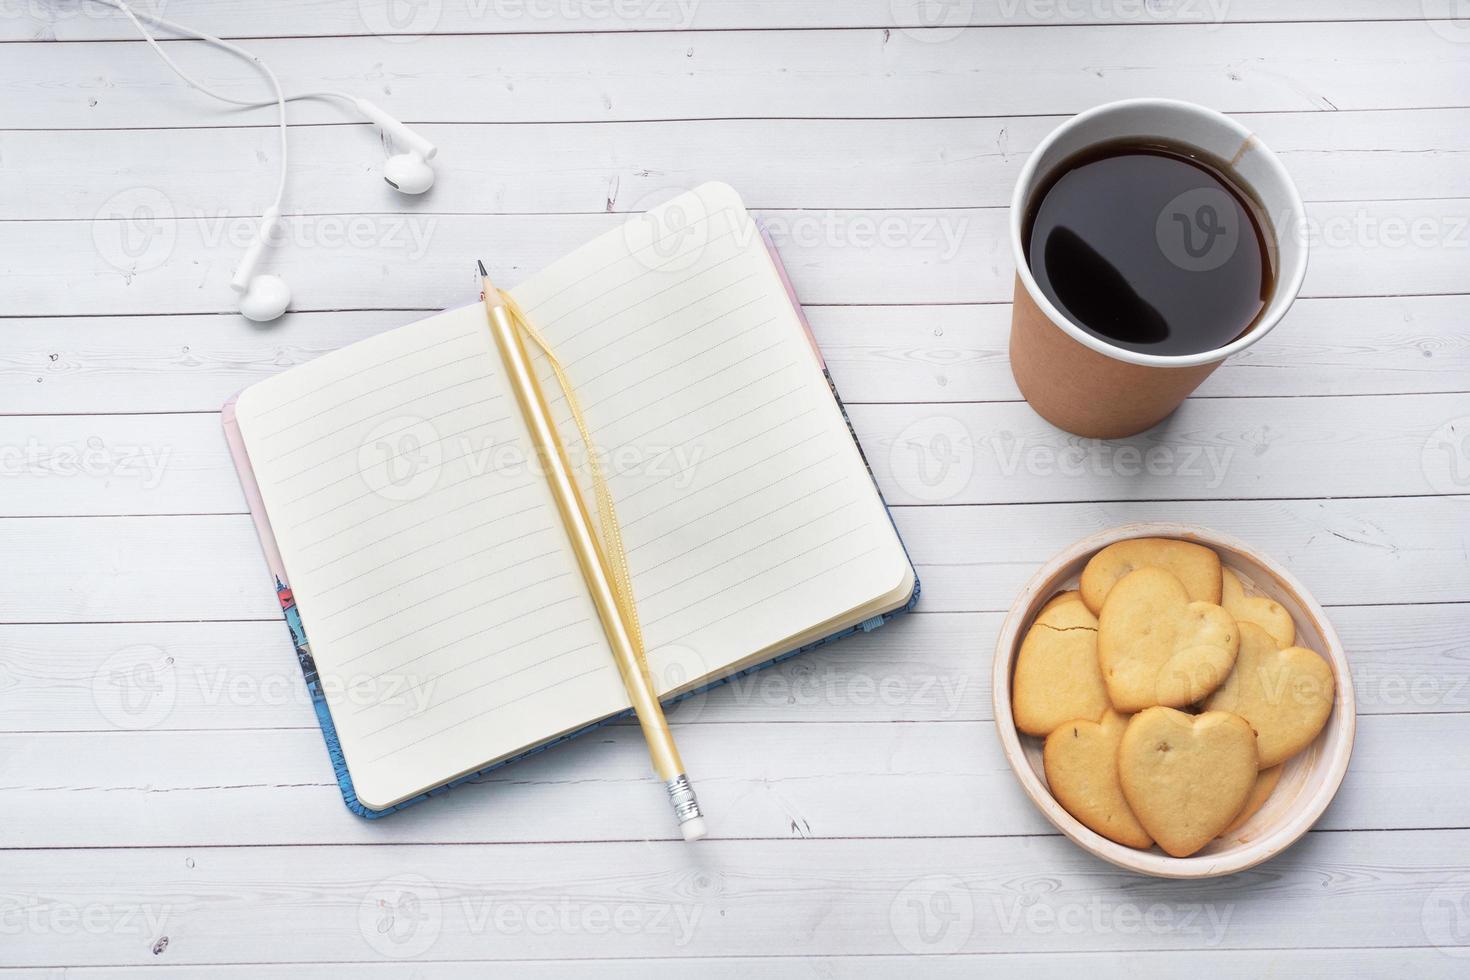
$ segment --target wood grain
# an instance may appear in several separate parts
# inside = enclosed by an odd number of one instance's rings
[[[1210,499],[1248,495],[1260,498],[1419,495],[1432,492],[1439,469],[1434,434],[1466,412],[1465,395],[1436,394],[1295,399],[1193,399],[1157,428],[1135,437],[1103,442],[1070,436],[1041,421],[1023,402],[850,406],[849,414],[886,500],[892,505],[1070,502],[1095,498],[1119,500]],[[156,415],[0,416],[0,468],[9,489],[0,505],[0,516],[140,515],[245,513],[246,508],[216,413]],[[489,446],[466,439],[449,441],[456,454],[489,461]],[[686,443],[690,459],[699,459],[699,443]],[[702,476],[696,462],[691,485],[698,486]],[[635,520],[642,512],[629,510],[623,520]],[[651,441],[669,438],[658,429]]]
[[[187,732],[153,731],[0,736],[7,777],[0,798],[12,822],[7,845],[26,848],[253,845],[593,841],[620,833],[585,816],[588,793],[640,837],[673,840],[637,728],[617,725],[590,734],[381,822],[365,821],[345,809],[320,734],[316,730]],[[1056,833],[1021,791],[996,741],[993,723],[681,723],[678,708],[670,722],[710,820],[713,839],[984,837]],[[1470,735],[1470,713],[1391,715],[1362,718],[1347,781],[1318,828],[1342,831],[1458,827],[1470,788],[1470,760],[1415,751],[1425,744],[1462,744]],[[867,802],[882,797],[926,800],[925,807],[876,807]],[[210,818],[220,812],[234,815],[230,823]]]
[[[1470,581],[1462,574],[1469,541],[1464,497],[1427,497],[1379,500],[1247,501],[1029,505],[1022,512],[1003,507],[928,507],[895,509],[896,520],[924,583],[924,606],[931,610],[1004,610],[1034,570],[1067,544],[1097,530],[1132,521],[1171,521],[1203,525],[1242,539],[1268,553],[1290,569],[1324,606],[1393,602],[1461,602],[1470,594]]]
[[[715,174],[735,186],[754,208],[912,208],[1005,206],[1025,156],[1061,121],[1052,115],[994,118],[759,120],[738,119],[556,124],[426,124],[416,129],[439,146],[434,192],[411,207],[425,213],[566,213],[637,210],[675,187],[694,186]],[[165,189],[176,215],[258,215],[279,163],[277,135],[271,127],[217,128],[231,119],[202,105],[190,128],[150,130],[16,131],[0,133],[0,175],[28,186],[5,210],[9,218],[91,219],[111,197],[141,185]],[[1390,200],[1422,196],[1429,187],[1442,196],[1470,196],[1470,110],[1450,108],[1403,113],[1394,111],[1245,113],[1237,117],[1280,156],[1307,201]],[[298,209],[322,213],[351,213],[398,203],[380,182],[382,154],[373,129],[343,118],[345,125],[298,126],[292,130],[292,199]],[[123,162],[103,174],[94,167],[98,155]],[[153,154],[135,155],[142,138],[154,147]],[[219,179],[226,166],[236,179]]]
[[[1073,980],[1080,973],[1098,980],[1134,980],[1140,975],[1176,975],[1197,970],[1209,975],[1260,976],[1276,969],[1309,980],[1333,980],[1349,972],[1378,976],[1404,969],[1425,980],[1459,977],[1460,962],[1442,949],[1397,947],[1380,949],[1242,950],[1199,949],[1173,952],[1045,953],[845,956],[761,955],[747,957],[687,958],[680,957],[518,961],[515,974],[528,980],[561,980],[595,975],[608,980],[638,980],[654,970],[696,971],[712,980],[744,980],[754,973],[777,980],[825,980],[833,975],[863,980],[885,980],[895,975],[920,974],[940,980],[969,980],[979,971],[994,970],[1006,975],[1023,974],[1043,980]],[[272,964],[272,976],[309,980],[330,980],[349,970],[367,980],[401,976],[403,964],[378,962]],[[154,976],[168,969],[147,966],[69,968],[65,976],[79,980],[129,980],[148,970]],[[420,961],[414,963],[414,977],[429,980],[456,978],[477,967],[477,960]],[[187,973],[202,980],[242,980],[258,975],[259,967],[234,965],[190,965]],[[0,971],[0,976],[34,976],[33,971]]]
[[[1470,545],[1464,496],[1380,499],[1275,501],[1129,502],[1027,505],[1022,511],[1007,507],[903,507],[893,513],[923,583],[922,608],[935,612],[1003,612],[1035,569],[1065,545],[1101,527],[1141,520],[1164,520],[1207,525],[1256,545],[1289,566],[1323,605],[1470,602],[1470,582],[1463,574],[1463,554]],[[0,519],[0,551],[26,573],[26,589],[0,594],[0,622],[15,623],[279,619],[279,610],[250,520],[242,515],[164,517]]]
[[[242,388],[321,354],[425,315],[406,311],[294,313],[265,328],[232,314],[139,317],[17,318],[6,322],[6,346],[0,353],[0,414],[212,412]],[[1470,374],[1470,335],[1456,328],[1470,316],[1470,295],[1300,300],[1266,341],[1229,360],[1207,380],[1195,397],[1393,394],[1464,391]],[[806,311],[827,363],[847,404],[1019,401],[1007,358],[1010,312],[1008,304],[949,306],[807,306]]]
[[[0,732],[111,732],[146,723],[150,731],[176,731],[317,729],[283,622],[269,620],[191,623],[181,622],[0,626],[0,647],[5,651]],[[991,718],[990,664],[1002,613],[928,613],[921,610],[873,633],[859,635],[721,686],[671,709],[679,724],[887,722],[988,722]],[[1463,652],[1463,625],[1470,611],[1464,604],[1342,606],[1331,608],[1331,618],[1350,656],[1360,715],[1470,712],[1470,660]],[[126,693],[144,695],[150,686],[167,702],[167,711],[152,711],[144,696],[125,702]]]
[[[1439,924],[1438,896],[1454,897],[1453,883],[1467,872],[1468,831],[1410,831],[1398,833],[1313,834],[1269,866],[1207,884],[1152,882],[1100,865],[1057,837],[954,840],[709,842],[693,857],[683,844],[638,842],[577,845],[162,849],[9,852],[0,857],[7,921],[25,924],[3,947],[7,965],[157,964],[165,954],[171,963],[376,960],[404,950],[382,942],[383,930],[427,944],[424,959],[490,959],[745,955],[795,948],[805,954],[892,955],[936,946],[966,952],[1048,952],[1150,949],[1252,949],[1278,946],[1282,918],[1290,919],[1299,946],[1370,947],[1425,942]],[[919,915],[941,893],[963,917],[921,939]],[[56,939],[72,909],[93,908],[93,929],[73,928],[63,947]],[[607,925],[559,928],[559,908],[579,921]],[[1108,925],[1093,928],[1091,908],[1105,914]],[[609,922],[619,908],[626,927],[614,932]],[[152,952],[163,935],[170,939],[163,954]]]
[[[661,2],[606,4],[592,0],[552,3],[523,2],[426,4],[421,7],[395,8],[389,0],[364,0],[347,16],[324,4],[275,5],[266,0],[221,0],[189,12],[188,25],[225,37],[259,37],[266,22],[272,34],[287,36],[396,35],[408,39],[423,33],[520,33],[761,29],[783,28],[926,27],[951,28],[958,25],[1200,23],[1295,21],[1398,20],[1421,17],[1419,9],[1389,0],[1298,0],[1287,9],[1268,0],[1233,0],[1229,4],[1113,5],[1030,3],[987,0],[935,8],[919,0],[847,0],[839,5],[819,0],[706,0],[697,4]],[[50,5],[22,5],[15,15],[0,21],[0,40],[132,39],[134,30],[116,14],[86,0],[58,0]],[[144,2],[140,9],[159,9]]]
[[[296,310],[449,308],[474,299],[464,256],[482,255],[496,280],[513,283],[627,219],[616,214],[479,216],[410,214],[296,215],[286,219],[282,246],[273,250],[267,268],[291,281]],[[164,218],[171,208],[158,200],[137,209],[155,190],[110,203],[106,221],[0,222],[0,264],[14,272],[0,301],[0,316],[233,312],[239,301],[228,285],[239,255],[255,231],[257,220],[243,217]],[[1012,294],[1014,269],[1008,242],[1007,209],[758,211],[757,216],[769,229],[804,304],[905,304],[1006,302]],[[1470,198],[1378,202],[1325,202],[1307,206],[1312,259],[1301,294],[1307,297],[1463,293],[1464,267],[1470,252]]]
[[[1462,106],[1470,46],[1452,43],[1423,22],[1319,23],[1008,27],[904,32],[880,29],[822,32],[773,30],[702,33],[525,34],[499,38],[491,49],[482,37],[446,35],[405,44],[390,38],[350,37],[257,40],[250,45],[295,91],[345,87],[407,122],[542,122],[751,117],[929,117],[963,115],[1067,114],[1110,100],[1140,96],[1184,96],[1226,112]],[[0,66],[0,87],[16,95],[0,105],[0,128],[71,129],[199,125],[201,97],[181,90],[140,43],[11,43]],[[179,52],[179,60],[206,84],[239,98],[258,98],[265,87],[249,65],[196,50]],[[293,107],[293,118],[306,122],[340,122],[340,107],[307,103]],[[254,124],[270,118],[259,110],[228,116],[225,124]]]

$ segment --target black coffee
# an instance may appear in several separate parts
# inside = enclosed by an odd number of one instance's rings
[[[1200,353],[1221,347],[1247,332],[1268,303],[1273,286],[1273,253],[1261,207],[1217,165],[1189,148],[1128,140],[1095,146],[1062,162],[1034,193],[1022,233],[1027,263],[1042,292],[1079,327],[1110,344],[1138,352],[1169,355]]]

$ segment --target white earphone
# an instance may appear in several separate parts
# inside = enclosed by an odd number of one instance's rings
[[[96,0],[122,11],[171,70],[191,87],[218,100],[237,106],[255,108],[276,105],[278,112],[280,166],[275,199],[262,216],[259,227],[231,279],[231,288],[240,294],[240,312],[252,321],[271,321],[282,315],[290,304],[290,289],[283,279],[273,274],[256,274],[256,269],[279,224],[288,168],[286,103],[304,99],[334,99],[348,102],[404,150],[387,158],[382,172],[386,182],[399,192],[418,196],[431,188],[435,175],[429,163],[437,154],[436,146],[369,101],[338,91],[319,91],[284,95],[273,71],[262,60],[234,44],[148,13],[136,14],[124,0]],[[176,34],[210,43],[256,65],[268,79],[274,92],[274,98],[266,101],[240,100],[211,90],[178,67],[143,24],[139,17]]]
[[[255,236],[241,260],[231,280],[231,287],[240,294],[240,311],[248,319],[261,322],[270,321],[282,316],[289,304],[291,297],[289,287],[279,276],[268,274],[256,275],[255,269],[279,221],[279,210],[273,206],[263,215]]]
[[[433,184],[434,172],[427,162],[435,157],[438,148],[405,126],[372,103],[360,98],[353,98],[352,102],[360,112],[399,143],[408,147],[408,151],[389,157],[385,163],[383,171],[385,182],[403,193],[417,195],[426,192]]]

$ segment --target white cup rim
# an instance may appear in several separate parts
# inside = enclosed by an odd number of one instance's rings
[[[1302,261],[1276,282],[1274,294],[1262,316],[1244,335],[1221,347],[1195,353],[1179,355],[1150,354],[1112,345],[1079,327],[1044,294],[1030,271],[1023,248],[1023,227],[1030,190],[1044,155],[1064,134],[1098,116],[1127,108],[1154,107],[1185,110],[1205,117],[1239,136],[1242,143],[1254,137],[1253,132],[1231,117],[1203,106],[1182,100],[1155,98],[1139,98],[1109,102],[1078,113],[1058,126],[1033,149],[1022,168],[1015,184],[1010,207],[1010,242],[1017,275],[1032,300],[1051,322],[1079,343],[1110,358],[1142,366],[1182,368],[1215,363],[1258,342],[1277,325],[1299,293],[1306,271],[1305,211],[1302,199],[1291,177],[1275,153],[1256,138],[1254,146],[1273,173],[1289,203],[1285,213],[1272,219],[1293,225],[1289,228],[1273,223],[1272,233],[1279,241],[1289,234],[1302,235]]]

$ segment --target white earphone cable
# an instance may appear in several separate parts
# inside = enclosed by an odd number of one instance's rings
[[[124,0],[94,0],[122,11],[138,30],[144,39],[176,75],[193,88],[220,101],[244,107],[277,106],[280,155],[280,165],[273,208],[278,211],[283,203],[288,167],[288,150],[286,102],[306,98],[352,98],[344,93],[328,92],[301,93],[288,98],[283,93],[276,75],[261,59],[238,46],[219,38],[181,25],[149,13],[136,14]],[[175,63],[144,25],[139,17],[176,34],[203,41],[227,51],[255,65],[268,78],[276,98],[262,101],[240,100],[217,92],[192,77]]]
[[[136,24],[140,18],[181,36],[214,44],[256,64],[274,82],[275,76],[262,60],[241,48],[215,36],[207,34],[147,12],[138,13],[128,8],[124,0],[94,0],[123,11]],[[278,99],[253,100],[232,98],[209,88],[186,74],[164,54],[160,46],[138,25],[143,35],[176,73],[194,88],[220,101],[247,108],[258,108],[278,104]],[[290,102],[309,99],[338,100],[355,103],[356,97],[342,90],[317,90],[284,95],[279,101]]]
[[[197,91],[227,104],[249,108],[276,107],[280,159],[274,201],[263,213],[256,235],[241,258],[229,285],[241,295],[241,313],[256,321],[273,320],[290,306],[290,289],[278,275],[255,275],[255,269],[280,222],[288,173],[288,102],[304,99],[333,99],[345,101],[376,126],[383,136],[404,143],[407,150],[389,156],[384,165],[383,179],[398,192],[413,195],[425,193],[434,183],[434,174],[427,162],[436,155],[437,147],[370,102],[340,91],[320,90],[285,95],[275,73],[262,59],[223,39],[146,12],[135,12],[126,0],[94,0],[123,13],[157,55],[182,81]],[[218,92],[181,69],[145,25],[144,21],[184,38],[199,40],[246,60],[267,78],[274,97],[266,100],[240,99]]]

